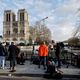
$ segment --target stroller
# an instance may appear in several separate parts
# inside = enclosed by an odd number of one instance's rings
[[[43,76],[46,78],[51,78],[56,79],[60,79],[64,76],[62,76],[62,72],[60,70],[56,69],[55,62],[54,63],[53,59],[49,59],[51,60],[48,60],[47,66],[47,70],[46,73],[48,73]]]

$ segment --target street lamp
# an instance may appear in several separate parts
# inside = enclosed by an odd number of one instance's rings
[[[32,40],[33,49],[33,53],[35,49],[34,43],[34,40]]]
[[[42,39],[43,41],[44,39],[44,31],[43,33],[44,29],[43,27],[42,30],[40,34],[40,36]],[[43,22],[43,26],[46,24],[44,24],[46,19],[48,19],[48,17],[46,17],[42,19],[38,22],[40,23],[41,22]],[[41,24],[40,24],[39,28],[41,28]],[[40,30],[41,29],[39,29],[39,30]]]
[[[47,18],[48,20],[48,17],[44,17],[46,18],[40,19],[40,20],[35,22],[36,25],[35,26],[36,35],[36,39],[41,37],[41,39],[44,35],[43,34],[45,29],[46,28],[42,27],[42,25]],[[42,24],[41,25],[41,23],[42,23]]]

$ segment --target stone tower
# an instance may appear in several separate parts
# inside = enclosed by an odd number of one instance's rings
[[[4,11],[4,15],[3,28],[3,40],[6,42],[12,42],[12,41],[17,43],[21,43],[22,42],[23,43],[28,42],[29,38],[29,28],[28,15],[25,9],[20,9],[19,11],[18,9],[17,17],[17,21],[16,19],[16,15],[10,10],[6,10]]]

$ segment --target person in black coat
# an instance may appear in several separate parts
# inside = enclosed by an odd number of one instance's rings
[[[5,47],[4,45],[5,53],[5,67],[6,65],[6,61],[8,60],[9,54],[8,50],[9,48],[9,43],[7,41]]]
[[[56,45],[55,51],[55,55],[58,62],[58,66],[56,67],[61,67],[60,58],[60,44],[58,42]]]
[[[2,66],[2,69],[4,69],[5,63],[5,50],[3,45],[2,44],[1,42],[0,44],[0,69]]]
[[[11,72],[15,71],[14,68],[15,68],[16,56],[16,45],[15,47],[14,42],[11,42],[11,45],[9,47],[9,53],[10,65]]]

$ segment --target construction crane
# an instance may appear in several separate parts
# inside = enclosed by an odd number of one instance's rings
[[[44,37],[45,26],[46,28],[45,24],[45,20],[49,19],[47,18],[49,17],[45,17],[43,18],[38,21],[36,21],[35,28],[36,29],[35,32],[36,34],[38,32],[37,36],[38,34],[38,37],[42,38],[43,41]]]
[[[36,30],[38,30],[40,32],[41,28],[44,28],[42,27],[42,24],[45,25],[45,20],[48,19],[48,17],[44,17],[44,18],[38,21],[36,21],[36,23],[35,23],[35,28],[36,28]],[[43,23],[41,24],[41,23]],[[36,32],[37,32],[37,31]]]
[[[80,13],[78,17],[79,19],[77,22],[77,26],[75,27],[77,27],[74,32],[73,35],[73,37],[78,37],[80,40]],[[80,7],[77,12],[78,13],[80,11]]]
[[[80,38],[80,26],[78,27],[77,28],[74,33],[73,36],[73,37],[77,37]]]

